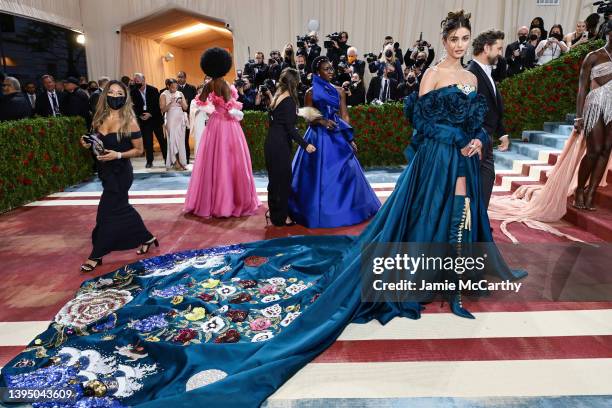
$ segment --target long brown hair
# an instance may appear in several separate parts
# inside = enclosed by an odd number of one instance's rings
[[[277,85],[277,89],[273,100],[270,106],[271,110],[276,106],[276,102],[281,94],[288,92],[290,96],[294,101],[297,107],[299,106],[298,93],[297,88],[300,81],[300,76],[297,70],[293,68],[285,68],[282,72],[279,78]]]
[[[104,87],[96,105],[96,111],[92,123],[92,128],[95,132],[110,115],[111,109],[107,102],[107,96],[111,86],[116,85],[120,86],[126,96],[126,102],[118,111],[121,124],[118,132],[118,137],[129,137],[131,124],[136,120],[129,91],[125,84],[116,80],[110,80]]]

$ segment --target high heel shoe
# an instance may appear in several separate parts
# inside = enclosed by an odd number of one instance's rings
[[[265,214],[266,226],[268,226],[269,225],[271,221],[270,214],[270,210],[267,210]]]
[[[596,211],[597,209],[593,204],[594,196],[596,192],[596,188],[592,190],[589,188],[585,188],[585,192],[584,207],[587,211]]]
[[[95,265],[92,265],[88,263],[81,264],[80,271],[85,273],[92,272],[97,266],[102,265],[102,258],[95,258],[93,259],[89,259],[87,260],[96,262]]]
[[[586,209],[584,201],[584,192],[585,194],[587,188],[585,187],[583,188],[576,188],[575,192],[574,193],[574,200],[571,206],[579,210],[583,210]]]
[[[137,252],[138,255],[142,255],[147,254],[150,248],[153,244],[157,247],[159,247],[159,243],[157,239],[158,238],[153,237],[153,238],[146,242],[142,244],[140,249]]]
[[[462,304],[462,300],[460,290],[458,290],[450,297],[449,303],[452,313],[460,317],[471,319],[475,319],[475,316],[465,309]]]

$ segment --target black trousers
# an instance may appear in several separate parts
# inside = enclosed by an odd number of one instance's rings
[[[139,121],[140,126],[143,139],[144,148],[146,153],[146,158],[147,164],[152,164],[154,159],[153,144],[153,134],[154,134],[159,144],[165,163],[167,151],[166,139],[164,137],[163,129],[161,123],[155,123],[151,117],[148,121]]]
[[[480,167],[481,179],[481,185],[484,204],[486,209],[488,207],[492,193],[495,180],[495,174],[492,141],[490,141],[487,146],[483,152],[483,157],[481,161]]]
[[[288,203],[291,192],[292,169],[291,164],[291,145],[282,129],[283,128],[275,127],[270,129],[264,145],[264,153],[269,182],[268,185],[268,205],[270,212],[270,217],[273,224],[277,226],[281,226],[285,224],[289,212]]]

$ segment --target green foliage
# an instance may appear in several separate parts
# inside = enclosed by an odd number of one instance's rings
[[[83,180],[92,174],[92,159],[88,151],[82,148],[79,143],[80,136],[85,133],[85,122],[79,117],[58,117],[56,118],[39,118],[5,122],[0,123],[0,150],[2,159],[0,163],[0,212],[9,210],[23,204],[40,198]]]
[[[407,164],[402,151],[408,146],[413,130],[403,115],[402,104],[398,103],[390,103],[379,106],[369,105],[362,105],[349,108],[350,123],[354,129],[354,136],[358,149],[357,156],[362,166],[367,167],[397,165]],[[265,163],[263,150],[268,128],[268,118],[266,113],[260,112],[246,111],[241,123],[248,143],[254,171],[265,169]],[[304,135],[307,127],[305,122],[300,118],[298,125],[299,133]]]
[[[504,101],[504,123],[507,133],[515,137],[520,137],[523,129],[542,129],[544,122],[553,121],[563,121],[567,113],[575,111],[580,68],[583,60],[588,53],[604,45],[603,41],[599,40],[578,46],[562,56],[542,66],[537,67],[505,80],[500,86]]]

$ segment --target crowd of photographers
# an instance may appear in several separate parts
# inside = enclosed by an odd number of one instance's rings
[[[348,45],[349,35],[345,30],[327,35],[321,48],[316,32],[297,37],[296,48],[291,44],[287,44],[282,51],[277,50],[271,51],[267,60],[263,52],[257,52],[254,59],[248,61],[243,70],[238,71],[235,83],[245,110],[266,110],[275,91],[275,84],[284,68],[291,67],[299,71],[301,79],[299,98],[302,105],[305,92],[311,85],[311,66],[314,59],[320,55],[326,55],[332,63],[335,71],[334,84],[343,88],[347,96],[347,105],[352,106],[363,104],[380,104],[390,101],[398,101],[418,90],[420,81],[425,71],[434,62],[435,52],[431,44],[420,36],[405,53],[391,35],[385,37],[380,52],[362,54],[362,58],[355,47]],[[518,28],[516,40],[507,45],[505,54],[493,68],[492,77],[497,82],[559,57],[570,49],[591,39],[597,38],[601,20],[597,13],[593,13],[584,20],[577,22],[575,31],[564,35],[562,25],[556,24],[546,31],[542,17],[537,17],[532,20],[530,27],[525,26]],[[366,88],[364,80],[367,68],[371,78]],[[604,24],[610,17],[610,11],[602,12]]]
[[[333,33],[327,36],[322,48],[319,44],[319,37],[313,32],[304,36],[298,36],[295,50],[292,44],[287,44],[282,51],[272,50],[267,60],[263,52],[257,52],[254,59],[248,61],[242,70],[237,70],[237,77],[234,83],[238,91],[245,110],[266,110],[275,91],[275,84],[284,68],[291,67],[297,69],[301,78],[299,96],[302,106],[305,92],[311,85],[312,76],[311,67],[313,60],[320,55],[326,55],[333,64],[335,71],[334,84],[343,88],[347,96],[347,105],[352,106],[368,103],[380,104],[389,101],[398,100],[418,89],[418,84],[424,72],[434,59],[434,51],[430,44],[421,38],[404,54],[399,44],[390,36],[385,37],[381,50],[378,54],[368,53],[360,57],[357,49],[348,44],[349,36],[347,32]],[[373,76],[368,87],[365,87],[364,78],[367,69]]]

